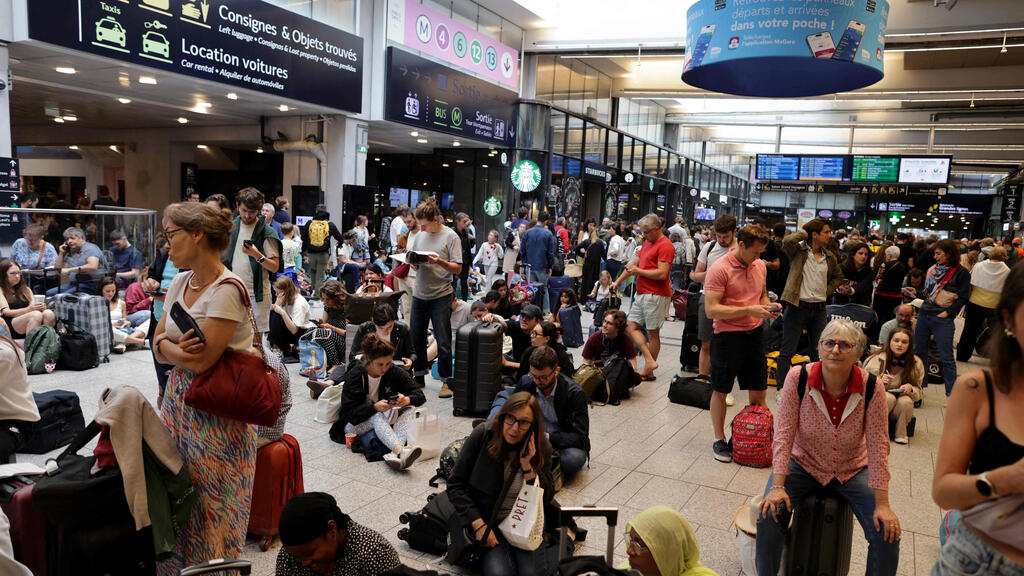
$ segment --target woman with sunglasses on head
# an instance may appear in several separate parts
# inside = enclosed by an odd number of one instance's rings
[[[807,497],[827,488],[849,503],[864,532],[868,545],[867,574],[886,576],[896,575],[899,559],[900,524],[888,501],[889,468],[888,414],[883,384],[856,365],[866,344],[864,332],[847,319],[836,319],[827,324],[821,334],[818,346],[820,361],[791,369],[787,375],[775,416],[772,474],[767,483],[757,523],[756,563],[758,575],[769,576],[779,572],[788,514]],[[803,372],[806,378],[802,396],[799,390]]]
[[[514,548],[504,538],[498,528],[499,524],[510,513],[523,484],[537,482],[544,491],[545,520],[558,517],[551,505],[554,492],[551,470],[551,448],[545,437],[542,413],[536,398],[528,392],[519,392],[510,396],[499,412],[484,425],[477,426],[466,440],[447,484],[447,493],[459,520],[485,548],[482,570],[483,576],[547,576],[555,570],[558,548],[542,546],[535,551]],[[489,530],[487,523],[493,515],[495,519]],[[502,488],[507,485],[506,493],[502,493]]]
[[[700,551],[694,530],[683,516],[676,511],[666,506],[658,505],[645,510],[632,519],[626,526],[626,535],[628,563],[618,567],[623,570],[631,569],[645,576],[718,576],[715,572],[700,563]]]

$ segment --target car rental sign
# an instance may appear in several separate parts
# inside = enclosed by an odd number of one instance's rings
[[[258,0],[70,0],[32,0],[29,4],[29,35],[31,39],[207,80],[217,81],[282,97],[352,112],[361,112],[363,53],[362,38]]]

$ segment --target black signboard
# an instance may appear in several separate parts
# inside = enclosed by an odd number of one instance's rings
[[[199,168],[198,164],[193,163],[181,162],[181,199],[184,201],[188,199],[189,195],[198,191],[198,172]]]
[[[509,147],[514,143],[517,94],[488,82],[393,47],[389,47],[385,118],[392,121]]]
[[[20,168],[18,159],[0,157],[0,192],[19,192],[21,188],[20,179]]]
[[[129,3],[124,0],[33,0],[28,2],[29,35],[32,39],[193,77],[225,83],[287,98],[354,112],[361,112],[363,61],[363,40],[359,37],[259,0],[141,0]]]
[[[939,214],[970,216],[988,216],[991,212],[992,196],[982,195],[950,194],[943,196],[910,195],[901,197],[880,198],[869,203],[869,208],[881,212]]]
[[[1010,184],[1005,187],[1002,208],[1002,220],[1005,222],[1016,222],[1020,220],[1021,212],[1021,192],[1022,184]]]

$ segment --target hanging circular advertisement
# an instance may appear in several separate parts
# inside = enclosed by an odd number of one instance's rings
[[[500,199],[494,196],[490,196],[484,201],[483,206],[484,213],[489,216],[494,217],[501,213],[503,205]]]
[[[511,182],[515,188],[522,192],[531,192],[537,188],[541,181],[541,171],[538,165],[532,161],[528,160],[522,160],[515,164],[511,172]]]

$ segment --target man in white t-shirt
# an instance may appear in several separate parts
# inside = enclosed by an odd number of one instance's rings
[[[724,214],[716,219],[713,227],[715,237],[714,241],[705,243],[698,256],[696,267],[690,275],[690,280],[704,285],[708,269],[719,259],[727,254],[737,243],[735,236],[737,224],[736,216],[729,214]],[[700,375],[710,378],[711,366],[711,341],[714,331],[712,320],[707,317],[705,309],[705,300],[703,290],[699,301],[697,314],[698,318],[698,337],[701,342],[701,347],[699,355],[698,369]],[[731,407],[735,401],[729,393],[726,398],[726,404]]]
[[[269,329],[269,315],[272,304],[269,272],[279,273],[283,271],[280,255],[281,251],[281,242],[279,237],[265,219],[261,212],[265,197],[259,190],[249,187],[240,191],[236,197],[239,215],[234,221],[231,242],[222,259],[225,266],[239,276],[249,293],[257,326],[260,332],[266,333]]]
[[[400,204],[396,209],[390,225],[389,236],[391,254],[397,252],[398,248],[398,238],[409,230],[404,221],[409,213],[409,207],[405,204]]]

